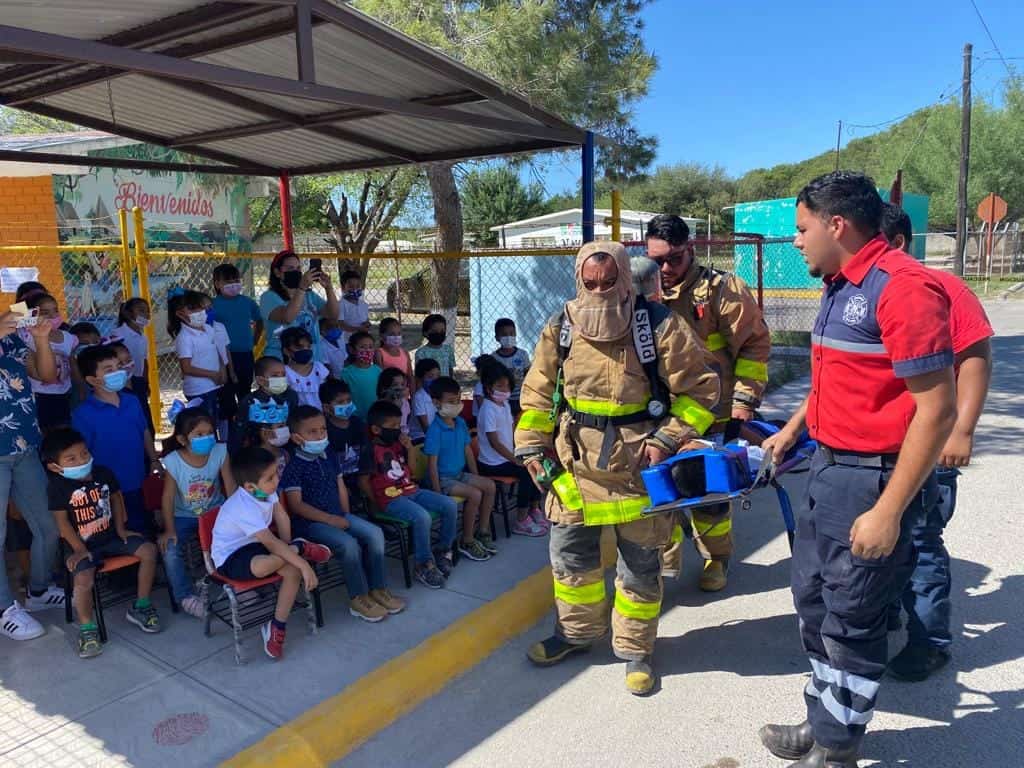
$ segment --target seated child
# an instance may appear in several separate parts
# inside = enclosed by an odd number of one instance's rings
[[[291,408],[286,404],[280,405],[272,399],[265,402],[253,400],[249,407],[244,444],[248,446],[259,446],[271,453],[276,458],[279,480],[291,457],[290,453],[284,448],[290,444],[290,431],[288,425],[289,412],[293,412],[299,407]]]
[[[304,538],[329,546],[334,554],[341,557],[346,587],[350,598],[350,615],[372,623],[404,610],[404,602],[393,596],[386,585],[384,569],[384,538],[381,529],[372,523],[350,513],[348,494],[337,455],[330,450],[325,417],[320,410],[301,404],[289,418],[294,454],[281,479],[295,533]]]
[[[479,414],[479,409],[485,399],[482,382],[484,369],[497,364],[495,357],[489,354],[482,354],[474,359],[473,362],[477,377],[477,381],[473,390],[473,399],[472,414],[475,421]]]
[[[370,408],[368,416],[368,429],[371,440],[363,454],[360,469],[360,486],[365,496],[378,512],[405,521],[412,526],[416,578],[428,588],[441,589],[452,568],[451,550],[455,535],[457,505],[450,497],[420,488],[411,480],[406,449],[401,440],[401,410],[391,402],[379,401]],[[441,521],[438,550],[434,552],[431,546],[432,512],[438,513]]]
[[[359,272],[352,270],[347,270],[339,277],[343,296],[339,302],[339,323],[343,334],[340,347],[346,348],[350,342],[350,338],[353,333],[360,331],[368,332],[370,329],[368,305],[363,298],[363,285],[362,278]]]
[[[431,391],[438,412],[436,417],[427,430],[423,450],[428,459],[428,472],[435,489],[449,496],[458,496],[465,499],[463,511],[463,529],[459,551],[471,560],[482,561],[497,553],[491,529],[491,517],[495,500],[495,485],[493,481],[480,475],[471,447],[471,439],[467,425],[460,415],[462,410],[460,385],[451,377],[441,377],[434,382]]]
[[[300,405],[307,405],[320,409],[319,386],[331,376],[326,366],[314,360],[313,340],[310,332],[298,327],[288,327],[281,333],[281,346],[287,362],[285,373],[289,388],[296,393]]]
[[[106,467],[95,464],[83,437],[71,428],[59,428],[48,434],[42,444],[41,453],[50,474],[48,482],[48,503],[56,519],[60,534],[71,551],[64,564],[73,575],[74,587],[73,601],[80,621],[78,649],[80,658],[94,657],[103,652],[98,627],[95,622],[92,590],[95,572],[106,557],[132,555],[139,558],[136,600],[127,609],[126,619],[146,633],[160,632],[160,619],[150,597],[156,566],[156,548],[140,534],[127,528],[125,507],[117,479]]]
[[[282,577],[273,618],[261,630],[265,652],[275,661],[283,656],[287,620],[302,582],[308,592],[317,586],[317,577],[307,561],[318,563],[327,561],[332,554],[327,547],[300,539],[291,539],[290,519],[277,499],[278,477],[274,456],[260,447],[246,447],[232,454],[230,461],[231,475],[239,486],[221,507],[212,531],[211,559],[219,574],[230,579],[243,581],[266,578],[276,573]],[[269,529],[272,522],[276,527],[276,535]]]
[[[486,399],[481,407],[478,422],[479,466],[481,474],[485,476],[504,476],[517,478],[517,518],[513,525],[513,533],[534,537],[544,536],[549,528],[548,521],[539,506],[541,494],[535,485],[528,470],[516,460],[513,451],[514,421],[508,401],[512,390],[511,375],[503,365],[498,364],[486,368],[483,374],[483,383]]]
[[[403,348],[402,326],[396,318],[389,317],[382,320],[379,325],[379,348],[376,353],[374,362],[383,369],[390,368],[397,368],[408,377],[413,373],[413,369],[409,352]]]
[[[321,359],[333,377],[340,378],[348,356],[346,345],[342,343],[343,333],[338,320],[327,317],[320,317],[319,322],[321,341]]]
[[[256,390],[242,397],[239,404],[239,410],[233,432],[234,436],[230,442],[231,448],[235,449],[241,445],[243,435],[247,434],[251,404],[255,402],[263,404],[272,401],[280,406],[285,405],[292,409],[298,406],[298,398],[295,392],[289,389],[285,364],[279,359],[272,356],[263,356],[254,363],[254,379]],[[251,444],[259,444],[258,441]]]
[[[361,418],[365,419],[370,407],[376,400],[377,383],[381,372],[381,368],[373,363],[374,351],[374,342],[372,336],[364,331],[357,331],[351,335],[349,343],[351,355],[342,373],[342,378],[349,386],[353,401]]]
[[[437,361],[443,376],[453,376],[455,368],[454,347],[446,342],[447,334],[447,324],[445,318],[437,313],[426,316],[422,324],[422,332],[425,339],[425,344],[415,350],[415,359],[417,363],[424,359],[433,359]]]
[[[149,472],[162,472],[163,468],[155,450],[153,437],[138,399],[123,391],[130,377],[120,366],[117,350],[108,345],[101,345],[84,349],[77,359],[83,378],[91,389],[91,395],[72,412],[72,425],[83,437],[95,461],[115,472],[127,515],[127,526],[148,535],[153,531],[153,519],[143,500],[142,485]]]
[[[414,444],[421,444],[424,438],[426,430],[435,417],[436,412],[430,390],[433,383],[440,375],[440,367],[436,360],[427,358],[417,362],[415,366],[415,375],[417,388],[412,400],[409,424],[409,433]]]
[[[227,496],[234,492],[235,485],[229,471],[226,444],[216,442],[215,429],[210,415],[203,408],[185,408],[176,414],[173,420],[174,430],[170,441],[170,449],[163,459],[165,471],[161,508],[164,526],[158,542],[174,597],[186,613],[197,618],[205,616],[205,606],[197,596],[185,561],[187,544],[198,535],[198,518],[210,509],[221,505]]]
[[[321,386],[320,395],[323,411],[327,419],[327,430],[330,450],[336,454],[349,492],[350,501],[355,501],[358,496],[361,500],[361,493],[358,488],[358,474],[361,455],[368,441],[365,424],[356,414],[348,385],[343,381],[330,379]]]
[[[408,422],[411,410],[410,403],[410,394],[406,375],[400,370],[396,368],[387,368],[381,372],[377,386],[377,399],[389,401],[399,406],[402,412],[402,418],[401,427],[403,434],[407,435],[409,431]]]
[[[520,405],[521,384],[530,367],[531,361],[527,351],[517,346],[516,327],[515,322],[509,318],[500,318],[495,323],[495,339],[499,343],[499,347],[494,353],[495,358],[510,371],[515,385],[510,398],[509,403],[513,416],[518,416],[521,410]]]

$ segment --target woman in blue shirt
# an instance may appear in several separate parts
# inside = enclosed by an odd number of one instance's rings
[[[282,250],[276,255],[271,265],[269,288],[260,298],[260,312],[265,322],[267,343],[263,354],[283,359],[279,335],[283,328],[292,326],[304,328],[313,339],[314,360],[321,361],[320,346],[319,317],[337,318],[341,312],[329,274],[321,270],[310,270],[302,274],[300,260],[292,250]],[[325,289],[326,301],[311,291],[313,283],[318,283]]]

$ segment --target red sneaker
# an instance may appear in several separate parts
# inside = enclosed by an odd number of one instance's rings
[[[332,552],[327,546],[306,540],[302,538],[296,538],[292,540],[293,544],[302,544],[302,557],[308,561],[314,563],[325,563],[331,558]]]
[[[263,640],[264,649],[267,655],[273,659],[277,660],[283,657],[284,644],[286,635],[285,630],[275,627],[271,621],[269,621],[261,627],[261,633]]]

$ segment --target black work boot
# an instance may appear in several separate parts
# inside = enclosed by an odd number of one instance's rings
[[[888,669],[889,674],[898,679],[909,682],[920,682],[925,680],[933,673],[945,666],[951,657],[947,650],[928,645],[908,645],[889,662]]]
[[[831,749],[815,743],[809,752],[798,761],[792,764],[787,768],[858,768],[857,758],[858,748],[854,747],[843,749]]]
[[[590,648],[589,644],[578,645],[570,643],[556,635],[534,644],[527,650],[527,657],[534,664],[540,666],[552,666],[562,661],[573,653],[587,652]]]
[[[806,720],[800,724],[795,726],[785,725],[769,724],[762,727],[759,732],[762,743],[774,756],[785,759],[796,760],[801,758],[811,750],[814,745],[814,739],[810,723]]]

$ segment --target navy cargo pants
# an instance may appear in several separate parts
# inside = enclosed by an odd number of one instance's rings
[[[792,558],[792,590],[799,621],[802,642],[813,672],[804,692],[808,719],[817,743],[838,750],[858,745],[873,714],[879,685],[887,663],[887,614],[890,605],[900,594],[915,565],[911,531],[922,509],[931,508],[938,490],[932,474],[902,516],[901,534],[891,555],[874,561],[855,557],[850,550],[849,533],[855,519],[875,505],[891,474],[895,461],[887,457],[860,457],[847,454],[833,454],[819,447],[812,460],[806,498],[799,512]]]

